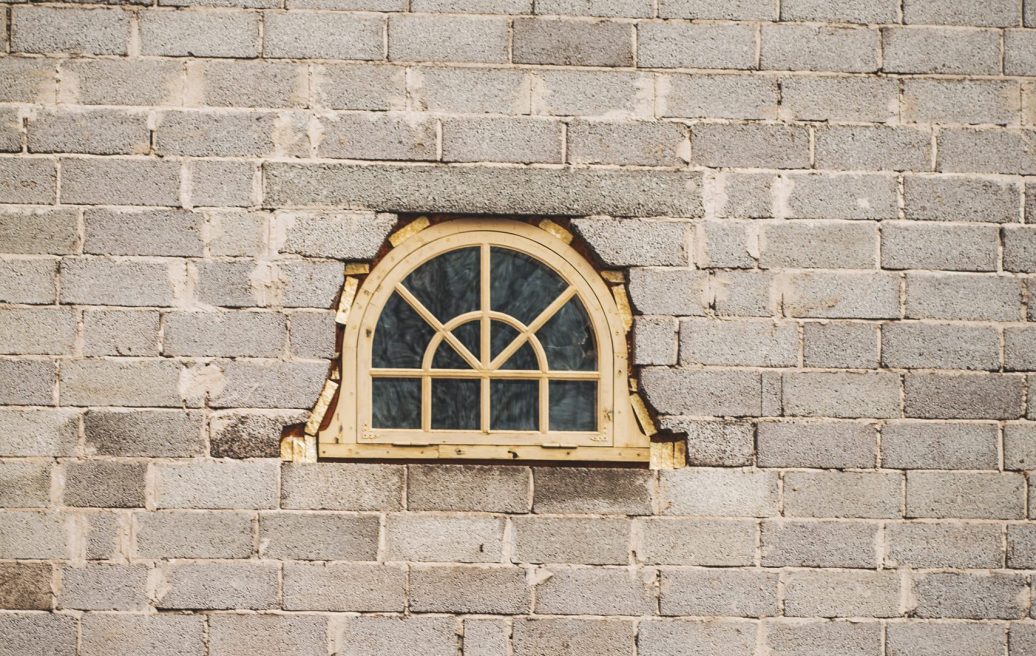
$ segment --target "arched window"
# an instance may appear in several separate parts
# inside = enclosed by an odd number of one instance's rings
[[[630,402],[626,330],[608,285],[574,248],[544,229],[519,221],[458,219],[429,226],[399,243],[381,260],[358,289],[347,316],[341,355],[341,382],[330,420],[319,434],[319,455],[334,457],[483,458],[605,460],[648,460],[649,442],[634,419]]]

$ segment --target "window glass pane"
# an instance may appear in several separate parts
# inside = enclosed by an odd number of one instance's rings
[[[421,385],[420,379],[387,378],[373,378],[372,383],[372,427],[376,429],[380,428],[401,429],[420,429]]]
[[[461,314],[480,309],[480,247],[468,247],[444,253],[423,264],[408,275],[402,284],[437,318],[444,323]]]
[[[559,310],[541,329],[537,334],[546,352],[549,369],[560,371],[594,371],[596,367],[596,355],[594,338],[589,319],[580,300],[574,297]]]
[[[597,431],[596,417],[597,385],[596,381],[564,381],[554,380],[549,382],[549,429],[553,431]]]
[[[496,357],[519,335],[518,331],[511,326],[500,322],[491,322],[491,344],[492,358]],[[540,370],[532,347],[526,342],[499,368],[507,370]]]
[[[372,346],[372,366],[376,368],[420,368],[424,352],[434,333],[433,329],[421,318],[411,306],[395,292],[386,304],[378,320]]]
[[[451,344],[444,340],[437,349],[432,361],[432,367],[438,369],[470,369],[471,365],[461,357]],[[480,325],[478,321],[474,321],[459,326],[452,331],[453,335],[474,355],[476,359],[480,358]]]
[[[554,272],[536,259],[513,250],[495,247],[491,251],[491,289],[490,293],[491,309],[508,314],[527,325],[532,321],[569,286]]]
[[[490,386],[491,430],[538,430],[539,382],[534,380],[492,380]]]
[[[431,386],[431,420],[433,429],[476,430],[480,429],[481,399],[479,380],[451,379],[433,379]]]

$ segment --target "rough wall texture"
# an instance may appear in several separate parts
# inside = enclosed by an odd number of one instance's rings
[[[114,0],[107,7],[83,4],[0,3],[0,375],[0,653],[5,656],[313,654],[751,656],[1031,656],[1036,653],[1036,523],[1027,471],[1036,463],[1036,231],[1036,83],[1036,2],[1017,0],[516,0]],[[644,391],[668,428],[688,434],[691,466],[677,471],[324,463],[282,466],[274,459],[280,426],[302,420],[325,375],[343,261],[370,259],[403,211],[567,216],[608,265],[628,268],[636,312],[635,352]]]

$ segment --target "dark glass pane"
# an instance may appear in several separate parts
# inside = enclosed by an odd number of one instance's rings
[[[423,264],[408,275],[402,283],[431,313],[444,323],[461,314],[480,309],[480,247],[468,247],[444,253]]]
[[[527,325],[531,322],[569,286],[560,277],[545,265],[530,256],[508,249],[493,247],[491,251],[491,286],[490,301],[492,310],[506,313]]]
[[[447,341],[443,340],[437,349],[432,361],[432,367],[436,369],[470,369],[470,365],[465,361]]]
[[[597,431],[596,412],[597,383],[593,381],[559,381],[549,381],[549,430],[554,431]]]
[[[421,379],[385,378],[373,378],[372,383],[372,428],[420,429],[421,393]]]
[[[590,322],[581,302],[578,298],[571,298],[541,329],[537,334],[545,350],[549,369],[561,371],[592,371],[596,369],[596,354],[594,338]]]
[[[491,417],[490,426],[492,430],[538,430],[538,419],[539,399],[538,380],[492,380],[490,386],[491,404]]]
[[[478,430],[480,426],[480,381],[476,379],[472,380],[458,379],[433,379],[431,388],[432,416],[432,429]]]
[[[491,322],[491,346],[492,358],[496,357],[520,334],[512,326],[499,322]],[[502,365],[500,369],[513,370],[540,370],[532,347],[526,342]]]
[[[455,328],[452,332],[463,345],[478,359],[482,356],[480,354],[481,334],[480,321],[476,320],[467,323]]]
[[[433,329],[415,312],[411,306],[396,293],[393,293],[383,309],[376,327],[372,348],[372,366],[376,368],[420,368],[423,355],[434,333]]]

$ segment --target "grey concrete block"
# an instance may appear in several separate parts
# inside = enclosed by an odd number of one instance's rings
[[[371,515],[362,516],[322,513],[262,513],[260,517],[260,556],[267,558],[290,560],[330,560],[375,561],[378,551],[379,529],[379,517]]]
[[[317,398],[327,374],[327,362],[252,360],[232,360],[222,366],[224,388],[209,400],[211,406],[217,408],[311,408]]]
[[[210,356],[233,357],[237,356],[276,357],[283,352],[287,336],[286,322],[284,315],[268,312],[254,312],[232,311],[228,312],[176,312],[168,314],[165,321],[163,350],[166,355],[179,356]]]
[[[72,355],[76,331],[76,318],[72,309],[42,308],[19,308],[10,307],[0,310],[0,353],[16,355]]]
[[[901,322],[885,324],[882,328],[882,365],[890,368],[998,370],[1000,365],[1000,339],[997,330],[991,326],[973,326],[944,323]]]
[[[83,616],[81,632],[81,653],[85,656],[129,656],[133,654],[146,653],[158,656],[201,656],[206,650],[204,641],[205,619],[200,616],[174,615],[169,614],[149,615],[93,613]]]
[[[898,572],[886,571],[848,571],[815,570],[811,571],[793,571],[786,574],[783,579],[784,615],[790,617],[896,617],[900,615],[901,576]]]
[[[191,161],[188,173],[190,180],[190,202],[192,206],[244,207],[256,204],[256,186],[259,169],[255,163],[247,161],[207,160]]]
[[[1007,226],[1002,229],[1003,257],[1004,270],[1018,272],[1036,273],[1036,226]]]
[[[77,111],[50,110],[38,113],[28,120],[27,148],[30,153],[80,153],[104,155],[131,154],[146,154],[151,146],[146,113],[88,109]]]
[[[897,178],[886,174],[830,173],[792,173],[783,174],[779,193],[787,193],[786,207],[782,210],[787,214],[786,218],[819,219],[866,220],[899,218]]]
[[[927,27],[893,27],[882,30],[882,45],[884,57],[883,70],[893,73],[920,73],[968,75],[997,74],[1000,70],[999,35],[997,31],[980,29],[968,30]]]
[[[818,648],[846,656],[876,656],[882,653],[882,623],[874,621],[811,621],[777,620],[764,623],[763,634],[765,648],[775,653],[785,654],[789,656],[804,656],[816,652]]]
[[[411,567],[409,575],[409,608],[414,612],[453,613],[521,614],[530,611],[530,591],[526,583],[526,571],[521,567],[507,566],[446,565]]]
[[[209,623],[209,651],[231,656],[245,656],[264,651],[271,653],[289,653],[298,656],[324,656],[328,647],[328,618],[317,615],[282,615],[266,614],[250,615],[229,614],[213,616]]]
[[[518,563],[563,563],[599,565],[604,564],[627,564],[629,560],[630,520],[616,518],[553,517],[524,516],[514,518],[512,525],[514,533],[514,549],[511,561]]]
[[[818,168],[841,170],[899,170],[922,171],[931,170],[932,139],[929,130],[913,128],[878,126],[832,126],[819,128],[816,132],[816,164]]]
[[[804,364],[809,367],[852,368],[874,369],[878,367],[880,335],[878,326],[868,323],[840,322],[810,322],[803,324],[803,352]]]
[[[689,142],[686,130],[683,126],[673,123],[626,123],[575,121],[569,125],[567,133],[568,162],[575,164],[605,164],[659,166],[683,166],[689,158]]]
[[[1009,0],[996,0],[987,3],[963,2],[948,4],[934,0],[909,0],[903,4],[903,23],[909,24],[955,25],[968,26],[1009,27],[1020,25],[1022,16],[1020,5]]]
[[[635,652],[635,633],[632,621],[615,619],[535,618],[521,618],[513,623],[512,646],[514,656],[535,656],[541,654],[555,653],[558,645],[566,645],[565,656],[592,653],[601,656],[624,656]]]
[[[492,167],[448,168],[433,166],[413,166],[332,164],[310,165],[283,162],[264,164],[265,204],[291,206],[340,205],[346,208],[377,208],[387,211],[433,211],[479,213],[644,216],[671,216],[694,217],[701,213],[700,174],[671,171],[629,171],[567,170]]]
[[[113,360],[87,359],[66,362],[62,364],[60,390],[62,404],[80,406],[181,407],[182,401],[179,389],[180,365],[172,360],[156,359],[123,359]]]
[[[730,2],[717,3],[712,0],[658,0],[658,17],[663,18],[675,18],[725,20],[774,20],[778,17],[777,4],[764,0],[734,0]]]
[[[516,18],[512,25],[512,59],[513,63],[530,64],[582,66],[632,66],[634,62],[634,29],[632,24],[607,21],[590,21],[547,18]]]
[[[783,399],[785,414],[792,416],[849,418],[886,418],[900,416],[900,375],[887,372],[846,373],[838,372],[793,372],[783,374]]]
[[[864,272],[823,272],[784,273],[784,305],[787,315],[795,317],[824,318],[896,318],[900,317],[899,300],[900,279],[893,274]]]
[[[215,211],[207,213],[206,233],[206,241],[210,256],[253,256],[263,254],[266,248],[265,243],[268,231],[269,215],[261,212],[237,212],[232,211]]]
[[[201,214],[175,210],[135,210],[127,211],[91,208],[84,211],[84,223],[85,237],[83,247],[84,253],[109,255],[201,256],[203,251],[202,228],[204,218]]]
[[[51,470],[50,463],[17,459],[15,460],[0,461],[0,507],[27,508],[47,508],[50,504]]]
[[[930,269],[956,271],[996,271],[999,257],[997,226],[917,223],[896,221],[884,224],[881,229],[881,266],[887,269]]]
[[[755,429],[750,423],[737,421],[699,419],[691,417],[661,417],[660,424],[664,430],[686,435],[687,461],[690,466],[746,466],[752,463],[755,452]]]
[[[1024,380],[1021,376],[994,374],[965,374],[957,375],[941,373],[908,373],[905,378],[905,416],[932,419],[1020,419],[1024,412]]]
[[[74,104],[93,105],[126,105],[143,106],[180,104],[183,94],[182,65],[177,61],[154,59],[69,59],[61,61],[61,80],[60,95],[63,101]]]
[[[143,507],[145,503],[145,494],[147,465],[143,463],[131,462],[87,460],[67,463],[64,470],[65,483],[63,500],[66,505],[84,507]]]
[[[49,456],[53,457],[73,455],[78,432],[79,412],[68,409],[41,409],[0,407],[0,456]],[[44,382],[39,390],[49,403],[51,397],[50,388],[53,384],[53,367],[6,367],[0,366],[5,375],[29,374],[37,383]],[[47,381],[47,375],[39,376],[46,370],[50,371],[51,380]],[[12,403],[9,395],[3,403]],[[15,365],[22,364],[15,361],[8,361]]]
[[[57,66],[54,60],[38,58],[6,57],[0,64],[0,73],[7,83],[0,92],[0,100],[7,102],[47,103],[55,101],[55,93],[57,85]]]
[[[585,240],[603,262],[611,266],[652,265],[670,265],[681,266],[687,264],[691,225],[685,222],[629,219],[616,219],[609,217],[592,217],[572,220],[572,226],[580,237]]]
[[[289,318],[290,351],[294,357],[330,360],[335,355],[337,326],[335,322],[335,313],[326,311],[308,311],[290,313]]]
[[[418,511],[443,511],[521,513],[529,512],[531,505],[531,472],[527,467],[504,466],[451,465],[410,465],[407,480],[407,509]]]
[[[117,9],[90,9],[25,6],[14,8],[12,17],[11,51],[41,54],[55,53],[107,55],[126,55],[130,26],[130,13]]]
[[[58,597],[58,607],[65,609],[90,610],[145,610],[148,605],[147,585],[148,571],[147,566],[138,564],[126,565],[120,564],[92,563],[82,567],[64,567],[61,571],[61,591]]]
[[[309,72],[307,66],[293,63],[262,61],[211,60],[207,61],[190,62],[187,67],[188,80],[200,82],[200,89],[191,91],[192,104],[231,108],[251,107],[260,108],[287,107],[305,107],[309,98]]]
[[[195,295],[203,304],[227,307],[262,307],[271,304],[280,288],[281,283],[277,271],[250,260],[222,261],[205,260],[192,262],[188,267],[188,271],[196,276]]]
[[[286,307],[301,307],[327,309],[334,308],[344,281],[344,271],[339,263],[304,260],[280,263],[277,268],[282,304]]]
[[[764,617],[776,615],[778,611],[777,596],[778,577],[776,573],[753,569],[677,569],[663,570],[661,576],[660,611],[663,615],[719,616],[742,617]]]
[[[277,507],[278,462],[269,460],[209,460],[194,462],[168,463],[156,463],[152,465],[154,481],[155,506],[159,508],[209,508],[213,509],[272,508]]]
[[[711,416],[761,416],[761,378],[758,372],[730,370],[699,370],[684,368],[649,367],[642,370],[641,383],[652,407],[664,414]]]
[[[565,467],[539,467],[534,470],[534,496],[533,511],[537,513],[554,514],[600,514],[645,515],[652,513],[651,494],[655,483],[649,471],[638,469],[604,468],[589,469]]]
[[[764,225],[760,234],[759,251],[759,267],[764,268],[817,268],[834,269],[843,268],[862,269],[875,268],[878,248],[878,230],[874,224],[862,222],[831,222],[809,221],[805,222],[781,222]]]
[[[963,274],[912,273],[907,275],[906,314],[908,318],[987,321],[1016,321],[1021,315],[1020,301],[1022,290],[1018,280],[1007,276]]]
[[[160,316],[157,311],[145,310],[102,309],[89,309],[83,311],[83,354],[87,356],[157,356],[160,352],[159,342]]]
[[[855,0],[784,0],[781,4],[780,16],[783,21],[799,21],[872,24],[877,23],[895,23],[899,21],[898,11],[899,6],[896,0],[866,0],[862,2]]]
[[[562,159],[562,124],[548,119],[516,117],[484,117],[451,118],[442,121],[442,161],[463,162],[492,161],[522,163],[542,162],[559,163]]]
[[[761,35],[760,68],[767,70],[803,70],[814,71],[871,72],[878,70],[879,32],[871,28],[839,27],[819,25],[802,25],[779,23],[763,24]]]
[[[795,324],[745,320],[719,322],[706,319],[684,319],[680,325],[680,364],[696,364],[730,366],[792,366],[797,362],[798,344],[798,332]]]
[[[504,17],[466,16],[397,15],[389,17],[388,30],[388,59],[392,61],[505,63],[508,59],[508,22]],[[380,30],[377,35],[380,46]]]
[[[886,640],[886,649],[889,656],[904,656],[909,653],[919,656],[933,656],[946,646],[979,656],[992,656],[1002,653],[1005,645],[1005,627],[995,625],[957,622],[911,622],[890,624],[888,630]]]
[[[144,12],[139,19],[140,54],[185,57],[257,57],[260,51],[260,16],[257,12],[232,11],[192,12],[180,11]],[[271,20],[266,22],[269,31],[276,18],[270,15]]]
[[[839,521],[772,520],[763,522],[761,526],[762,564],[767,567],[873,568],[878,562],[876,551],[879,526],[871,522]]]
[[[905,175],[903,187],[905,218],[941,221],[969,221],[999,223],[1019,222],[1021,214],[1021,190],[1015,181],[957,176],[933,176]]]
[[[996,425],[991,423],[897,422],[887,423],[882,430],[882,466],[888,468],[915,469],[996,469],[998,465],[998,431]]]
[[[232,111],[168,111],[160,114],[156,120],[154,151],[160,156],[237,157],[309,156],[310,149],[305,115],[295,113],[287,113]]]
[[[311,82],[314,88],[313,94],[317,103],[321,106],[334,109],[371,110],[398,110],[405,109],[406,99],[406,80],[407,70],[403,67],[390,66],[377,64],[338,64],[328,63],[314,67]],[[410,75],[417,75],[415,70]]]
[[[180,163],[175,161],[143,158],[72,158],[62,160],[62,180],[61,193],[63,202],[90,205],[144,205],[179,206]]]
[[[1028,603],[1025,599],[1027,585],[1024,577],[1016,574],[988,573],[968,573],[932,572],[921,576],[915,581],[913,593],[917,598],[916,616],[922,618],[1005,619],[1017,619],[1025,617]]]
[[[465,656],[491,656],[495,654],[506,653],[509,648],[511,633],[510,624],[502,618],[466,618],[464,622],[463,649]]]
[[[318,465],[286,464],[282,467],[281,507],[287,509],[375,510],[402,510],[404,467],[395,465],[344,463],[319,463]]]
[[[790,119],[803,120],[880,123],[892,122],[899,115],[899,85],[896,80],[872,77],[793,76],[781,80],[781,114]],[[815,0],[805,0],[818,4]]]
[[[7,303],[32,304],[52,304],[55,300],[55,282],[58,261],[54,259],[41,259],[9,258],[0,260],[0,300]]]
[[[304,610],[366,612],[402,612],[406,604],[406,569],[401,566],[377,564],[332,563],[286,563],[284,567],[283,582],[284,609],[293,611]]]
[[[990,80],[906,79],[903,83],[902,113],[905,121],[921,123],[1010,124],[1016,122],[1021,108],[1021,95],[1019,87],[1013,82]]]
[[[74,253],[78,245],[77,212],[70,208],[55,209],[37,208],[11,208],[0,211],[0,249],[7,254],[48,254],[61,255]]]
[[[12,158],[0,158],[0,202],[22,204],[30,203],[51,204],[55,203],[57,182],[55,164],[53,160],[42,158]]]
[[[718,517],[767,517],[777,514],[778,498],[776,473],[756,470],[736,470],[717,468],[689,468],[661,472],[660,478],[659,502],[661,514]]]
[[[28,511],[6,511],[0,514],[0,558],[26,560],[64,559],[69,557],[69,546],[71,529],[69,516],[57,513],[48,513]]]
[[[605,118],[640,117],[649,118],[654,116],[654,81],[652,76],[644,73],[567,70],[544,70],[535,72],[530,82],[531,100],[531,110],[533,114],[560,116],[598,117]]]
[[[1036,528],[1031,524],[1007,525],[1007,546],[1006,563],[1008,568],[1030,569],[1036,561]]]
[[[1005,30],[1004,35],[1004,72],[1009,75],[1022,75],[1026,76],[1033,75],[1036,70],[1036,42],[1028,30]]]
[[[995,128],[991,129],[969,128],[954,128],[939,132],[939,170],[946,172],[959,172],[1013,174],[1030,174],[1036,170],[1036,161],[1026,145],[1031,137],[1030,132],[1026,130]]]
[[[692,163],[709,167],[760,168],[808,168],[810,160],[810,138],[807,130],[800,126],[793,126],[762,124],[697,124],[692,129]]]
[[[748,566],[754,565],[756,548],[757,530],[755,522],[750,520],[704,519],[675,518],[647,518],[636,522],[635,532],[639,534],[640,543],[634,546],[638,559],[647,565],[687,565],[717,567]]]
[[[0,652],[6,656],[72,656],[77,653],[78,627],[75,617],[69,615],[42,613],[6,613],[0,616],[0,631],[5,637],[4,651]]]
[[[695,241],[697,254],[696,258],[698,266],[704,268],[752,268],[756,266],[759,253],[758,244],[758,227],[748,222],[723,220],[725,221],[707,221],[698,225]]]
[[[1003,536],[1000,527],[992,524],[964,523],[955,520],[951,522],[899,523],[888,523],[885,528],[885,543],[884,564],[889,567],[914,568],[1001,568],[1004,561]]]
[[[627,2],[620,0],[592,0],[588,2],[581,0],[542,0],[535,7],[535,13],[539,14],[569,16],[636,17],[651,17],[655,14],[652,3],[645,0],[635,0],[631,2]],[[528,13],[525,9],[528,4],[527,0],[511,0],[502,4],[510,10],[505,13]],[[435,2],[446,2],[452,4],[456,0],[423,0]],[[459,3],[465,5],[472,3]]]
[[[929,518],[1000,519],[1020,519],[1024,517],[1025,492],[1025,482],[1020,474],[1013,473],[915,472],[907,472],[906,507],[908,517]]]
[[[168,306],[172,304],[172,289],[174,277],[182,270],[183,264],[175,261],[149,261],[109,258],[76,257],[62,259],[61,274],[62,283],[61,300],[66,303],[126,306]]]
[[[629,271],[629,293],[631,301],[640,314],[651,314],[689,316],[702,316],[705,312],[705,288],[708,278],[706,273],[689,269],[636,267]]]
[[[819,471],[815,472],[789,472],[785,475],[784,488],[784,514],[790,517],[843,518],[896,518],[901,517],[902,475],[882,472],[857,472]]]
[[[84,431],[88,453],[111,456],[180,457],[201,455],[205,450],[206,444],[203,433],[204,417],[197,411],[165,410],[150,410],[134,411],[93,409],[84,414]]]
[[[1005,469],[1014,470],[1023,470],[1036,469],[1036,428],[1036,424],[1024,423],[1009,423],[1004,426],[1003,439]]]
[[[502,557],[504,520],[500,517],[472,515],[452,515],[394,514],[387,517],[385,529],[385,559],[389,561],[440,562],[466,562],[475,563],[500,562]]]
[[[633,363],[639,365],[675,365],[677,361],[678,340],[677,335],[679,325],[676,319],[671,317],[636,317],[634,322],[633,345]]]
[[[0,404],[11,405],[55,405],[54,387],[56,370],[54,362],[39,360],[9,360],[0,360],[0,378],[9,382],[0,391]]]
[[[725,74],[721,75],[698,74],[688,75],[675,73],[658,77],[657,92],[658,116],[686,118],[774,119],[778,112],[778,85],[776,80],[752,75]]]
[[[333,639],[337,650],[360,656],[375,656],[393,653],[423,653],[429,656],[453,656],[458,651],[457,620],[450,617],[424,617],[420,616],[396,617],[361,616],[344,618],[338,626]]]
[[[637,62],[639,66],[651,68],[716,68],[749,70],[756,68],[757,56],[757,40],[754,28],[747,24],[696,24],[677,22],[661,22],[657,23],[640,23],[637,32]]]
[[[873,424],[851,421],[835,421],[826,420],[819,422],[792,421],[788,422],[760,422],[757,427],[756,441],[758,452],[757,460],[760,467],[858,468],[873,468],[876,462],[877,432]]]
[[[526,114],[530,112],[532,76],[520,70],[493,68],[425,67],[416,66],[407,71],[409,86],[410,101],[416,109],[438,113],[465,113]],[[402,76],[400,71],[397,86],[392,86],[391,100],[380,102],[399,105],[405,103]],[[372,85],[366,84],[360,87],[364,89]],[[606,75],[606,80],[615,78]],[[626,74],[619,74],[622,80]],[[379,93],[378,98],[385,97]]]
[[[11,610],[50,610],[53,606],[53,594],[52,590],[53,566],[48,563],[28,563],[11,562],[0,564],[0,575],[6,583],[0,591],[0,608]]]
[[[253,514],[245,512],[217,512],[159,511],[134,514],[135,532],[135,556],[144,559],[222,559],[247,558],[253,554]]]
[[[317,148],[319,157],[353,159],[430,161],[437,159],[437,124],[434,120],[409,114],[398,115],[380,112],[368,114],[347,113],[324,116],[321,122],[322,136]]]
[[[163,565],[159,570],[160,581],[155,606],[160,609],[248,609],[261,610],[275,608],[279,601],[279,563],[257,562],[236,562],[198,561]],[[210,647],[213,646],[213,627],[210,627]]]
[[[710,289],[715,295],[715,306],[717,315],[722,317],[741,316],[747,317],[776,316],[778,300],[774,274],[767,272],[749,271],[737,272],[721,271],[715,273],[710,282]]]
[[[681,619],[677,620],[656,620],[646,621],[639,624],[638,639],[639,652],[645,656],[677,656],[687,649],[696,649],[706,654],[750,653],[755,641],[756,623],[748,620],[724,619]]]
[[[535,586],[535,612],[539,614],[578,615],[652,615],[657,607],[656,573],[653,569],[629,568],[583,568],[549,567],[537,570],[536,575],[544,580]]]
[[[308,412],[300,410],[292,411],[275,411],[249,410],[247,411],[222,411],[213,414],[210,420],[210,455],[215,458],[274,458],[280,456],[279,446],[282,430],[289,425],[303,423],[308,419]]]

